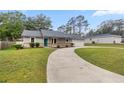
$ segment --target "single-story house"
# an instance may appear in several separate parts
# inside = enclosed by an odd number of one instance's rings
[[[83,37],[82,39],[81,35],[75,35],[67,34],[62,32],[50,30],[41,30],[35,31],[25,30],[23,31],[21,37],[22,35],[22,43],[24,47],[31,47],[28,45],[32,42],[36,43],[35,42],[41,43],[40,44],[40,46],[43,47],[59,47],[57,46],[62,47],[70,47],[72,44],[73,42],[74,46],[83,46]]]
[[[122,37],[119,35],[105,34],[102,34],[98,35],[85,37],[84,42],[87,43],[94,43],[92,42],[97,43],[122,43]]]

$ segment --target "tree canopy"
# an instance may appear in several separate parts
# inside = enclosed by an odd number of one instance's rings
[[[92,35],[105,34],[112,34],[119,35],[123,36],[124,34],[124,19],[118,19],[114,20],[108,20],[104,21],[97,27],[96,31],[90,30],[92,31],[88,31],[90,32],[86,34],[88,35]]]
[[[50,18],[42,14],[40,14],[34,17],[27,17],[25,23],[25,29],[29,30],[33,30],[44,29],[50,29],[52,27]]]
[[[13,40],[17,39],[21,37],[21,34],[24,29],[31,30],[46,29],[50,29],[52,27],[50,18],[45,16],[46,15],[40,14],[34,17],[28,17],[22,13],[18,11],[13,11],[11,12],[4,12],[0,13],[0,39],[3,40]]]
[[[24,28],[24,25],[23,24],[25,20],[25,15],[17,11],[14,12],[0,13],[0,37],[3,41],[3,39],[7,39],[12,40],[17,38],[20,37],[21,33]]]

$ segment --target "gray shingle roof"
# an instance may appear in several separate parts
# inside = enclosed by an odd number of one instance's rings
[[[42,30],[41,31],[41,32],[44,38],[45,37],[50,37],[63,38],[70,38],[72,37],[68,34],[66,34],[62,32],[49,30],[50,31]]]
[[[39,31],[27,30],[25,30],[23,31],[21,36],[24,37],[42,37],[41,32]]]
[[[71,34],[72,39],[77,40],[83,40],[83,36],[82,38],[81,35],[77,35]]]
[[[47,30],[36,31],[24,30],[22,34],[22,37],[45,37],[43,38],[47,37],[45,38],[49,37],[60,38],[68,38],[75,39],[78,40],[83,38],[79,35],[72,35],[61,32],[57,31]]]

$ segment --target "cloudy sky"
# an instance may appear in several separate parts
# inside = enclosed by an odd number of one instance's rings
[[[42,13],[47,16],[51,18],[53,27],[53,28],[55,31],[57,27],[61,25],[66,24],[67,20],[68,20],[72,17],[80,15],[84,15],[85,17],[85,19],[87,19],[89,23],[91,28],[96,28],[102,21],[112,19],[117,19],[124,18],[124,11],[103,11],[87,10],[43,10],[45,11],[41,10],[25,10],[23,11],[22,9],[21,13],[22,12],[28,16],[34,16],[38,14]],[[0,11],[1,12],[7,12],[5,11]]]

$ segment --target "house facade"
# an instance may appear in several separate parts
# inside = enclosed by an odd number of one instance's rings
[[[85,38],[84,42],[87,43],[94,43],[92,42],[97,43],[111,43],[109,44],[116,43],[122,43],[122,37],[118,35],[105,34],[101,34],[101,35],[92,36],[88,37]]]
[[[37,42],[40,43],[40,47],[68,47],[72,46],[72,43],[74,43],[74,47],[76,44],[77,46],[80,41],[80,43],[81,45],[79,46],[83,46],[83,40],[81,36],[79,35],[74,35],[66,34],[62,32],[54,31],[50,30],[46,30],[34,31],[24,30],[21,36],[22,36],[23,43],[22,41],[22,43],[24,47],[30,47],[29,43],[30,44],[31,42],[35,42],[33,43]],[[76,42],[77,40],[78,42]]]

